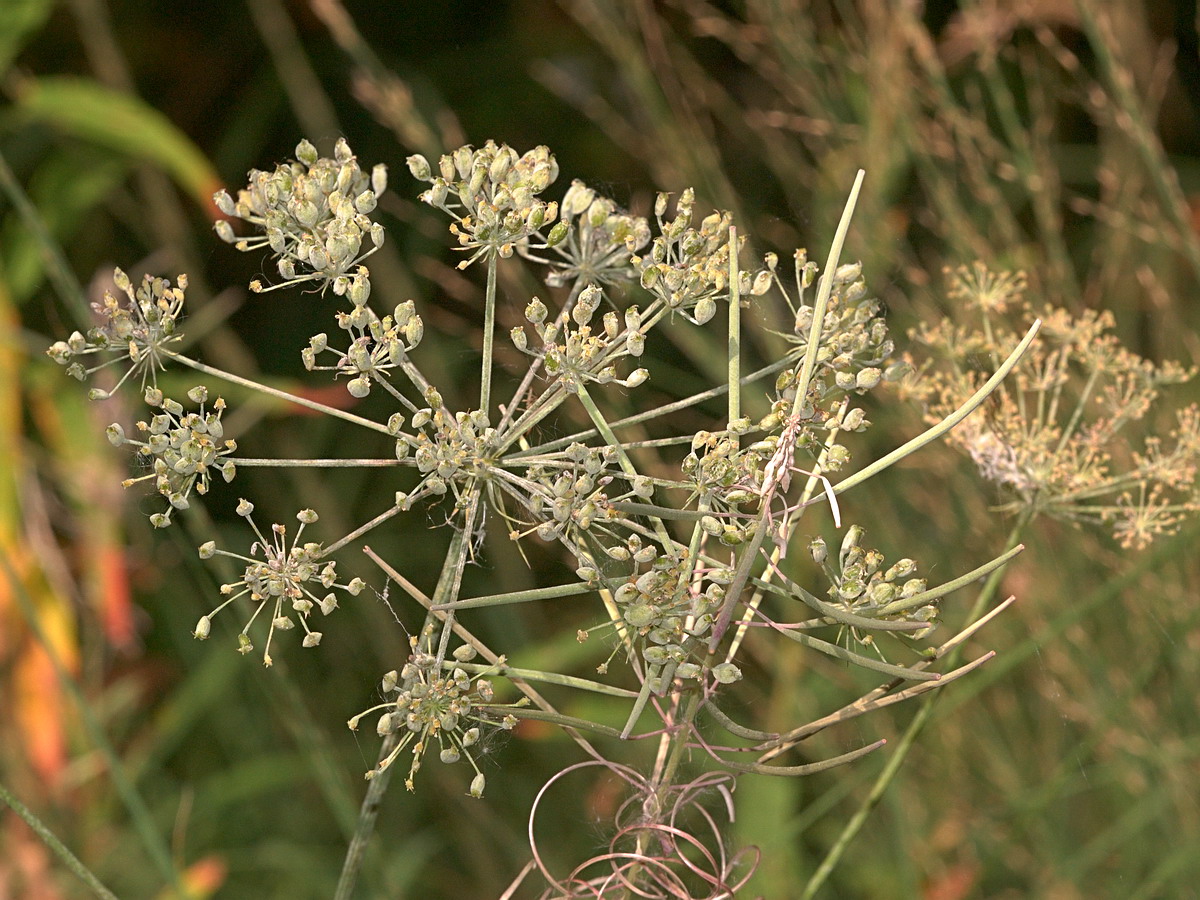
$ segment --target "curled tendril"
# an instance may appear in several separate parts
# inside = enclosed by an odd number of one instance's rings
[[[534,863],[549,885],[539,896],[544,900],[635,896],[655,900],[711,900],[733,896],[753,877],[761,852],[753,847],[730,853],[724,842],[722,824],[709,808],[711,799],[716,798],[726,817],[732,822],[734,777],[721,773],[708,773],[658,792],[636,770],[607,761],[594,760],[577,763],[558,772],[543,786],[531,808],[528,833]],[[536,817],[541,803],[555,784],[568,775],[591,766],[603,766],[627,784],[629,794],[614,815],[614,831],[606,851],[579,864],[561,880],[550,872],[540,851],[535,834]]]

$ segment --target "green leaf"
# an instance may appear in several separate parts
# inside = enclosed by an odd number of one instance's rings
[[[209,161],[190,139],[162,114],[137,98],[111,90],[89,80],[66,76],[27,79],[19,84],[15,106],[17,113],[32,120],[44,122],[78,138],[110,149],[134,159],[150,162],[162,168],[207,212],[213,209],[211,196],[222,184]]]
[[[116,157],[109,152],[81,146],[49,155],[42,160],[27,182],[28,197],[37,209],[47,229],[60,245],[66,245],[84,222],[91,210],[122,182],[129,169],[129,160]],[[40,287],[45,277],[45,262],[36,238],[15,214],[5,219],[0,235],[0,251],[10,290],[16,303],[21,305]]]
[[[55,0],[3,0],[0,4],[0,74],[6,73],[31,36],[40,30],[53,8]]]

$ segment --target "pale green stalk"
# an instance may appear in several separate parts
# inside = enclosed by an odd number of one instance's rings
[[[989,394],[996,389],[1014,367],[1031,344],[1041,325],[1040,320],[1035,320],[1023,339],[991,378],[955,411],[924,432],[857,472],[833,485],[834,494],[840,494],[864,482],[924,446],[940,437],[961,422],[984,402]]]
[[[100,881],[39,818],[2,784],[0,784],[0,800],[9,806],[59,859],[61,863],[81,880],[95,895],[103,900],[117,900],[117,896],[107,889]]]
[[[293,403],[300,406],[391,436],[386,424],[378,423],[342,410],[250,380],[200,362],[178,353],[167,350],[159,350],[165,357],[201,372],[260,393]]]
[[[493,252],[488,255],[487,260],[483,334],[481,383],[479,407],[490,418],[491,391],[493,370],[493,352],[495,320],[497,255]]]
[[[796,394],[791,413],[793,417],[799,415],[807,400],[807,392],[815,369],[825,313],[842,251],[866,171],[859,169],[834,236],[814,304],[806,351],[796,386]]]
[[[359,468],[392,467],[405,465],[408,463],[394,459],[368,458],[327,458],[323,459],[285,458],[258,458],[222,457],[236,464],[238,468],[260,467],[265,468]]]
[[[367,846],[373,833],[379,807],[396,766],[392,765],[377,773],[371,779],[361,807],[358,821],[345,858],[342,871],[335,891],[334,900],[350,900],[363,862]],[[470,531],[469,527],[453,532],[444,563],[434,594],[434,601],[446,602],[456,596],[461,584],[462,574],[465,564]],[[386,736],[382,744],[378,761],[383,762],[395,747],[400,734],[394,733]]]
[[[736,227],[731,226],[729,230],[729,278],[727,358],[727,384],[728,388],[727,421],[732,423],[741,417],[741,399],[740,395],[741,373],[740,345],[741,341],[740,296],[737,233]],[[730,438],[737,444],[738,436],[731,433]]]
[[[442,605],[435,605],[431,608],[436,611],[495,606],[573,596],[593,592],[595,588],[583,582],[569,584],[461,599]]]

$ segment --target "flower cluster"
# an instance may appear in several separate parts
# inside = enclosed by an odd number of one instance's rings
[[[420,195],[421,201],[450,214],[456,221],[449,226],[461,250],[472,254],[457,265],[461,270],[484,257],[510,257],[518,245],[526,242],[542,228],[553,225],[558,215],[558,203],[542,201],[536,197],[557,179],[558,165],[548,148],[540,146],[520,156],[509,146],[488,141],[481,149],[465,146],[440,158],[438,174],[434,175],[427,159],[419,154],[407,159],[410,172],[419,181],[430,183],[431,187]],[[562,240],[566,233],[565,223],[558,223],[542,246],[550,246]]]
[[[239,516],[246,518],[257,537],[248,556],[218,549],[212,540],[200,546],[198,555],[205,560],[219,555],[246,562],[241,580],[223,585],[220,590],[226,599],[198,621],[193,636],[205,640],[210,634],[212,618],[228,605],[245,597],[255,608],[238,636],[239,652],[246,654],[254,650],[248,631],[261,612],[267,608],[270,621],[263,657],[264,666],[271,667],[270,645],[275,632],[291,630],[298,620],[304,630],[303,647],[316,647],[320,642],[323,633],[310,629],[309,620],[315,608],[327,616],[337,607],[337,598],[331,589],[336,588],[356,597],[366,585],[356,577],[346,584],[336,583],[336,565],[333,561],[322,564],[324,553],[321,543],[300,542],[305,527],[318,521],[318,515],[311,509],[301,510],[297,515],[300,525],[289,546],[286,526],[277,523],[271,526],[271,540],[264,536],[252,518],[253,504],[242,498],[236,510]],[[318,588],[327,592],[322,597],[313,592]]]
[[[808,399],[815,409],[830,409],[833,400],[850,393],[861,394],[874,388],[883,380],[897,380],[906,369],[901,365],[887,366],[895,348],[883,317],[882,303],[868,296],[860,262],[841,265],[830,275],[830,292],[821,326],[814,375],[808,386]],[[805,295],[816,279],[818,268],[802,251],[796,251],[795,264],[798,297],[794,300],[784,292],[795,314],[794,331],[790,338],[801,358],[807,350],[815,308]],[[776,390],[781,398],[792,401],[801,365],[781,372],[776,383]],[[769,255],[768,264],[773,273],[777,262]]]
[[[565,239],[550,246],[554,255],[548,258],[539,257],[523,246],[521,251],[528,259],[549,264],[547,284],[555,287],[578,283],[620,284],[636,278],[636,271],[631,264],[631,257],[649,243],[651,234],[647,220],[623,211],[610,199],[599,195],[581,181],[574,180],[564,196],[561,205],[561,221],[569,226]]]
[[[577,393],[585,381],[600,384],[616,383],[629,388],[637,387],[646,381],[649,372],[643,368],[636,369],[624,378],[618,378],[614,361],[623,356],[641,356],[645,338],[641,330],[637,307],[633,306],[626,310],[623,323],[616,313],[610,310],[603,315],[601,328],[594,331],[590,324],[603,297],[603,291],[593,283],[582,290],[570,312],[575,327],[560,319],[547,321],[548,311],[544,303],[535,296],[526,307],[525,316],[544,346],[535,354],[528,350],[528,338],[524,328],[513,327],[511,337],[517,349],[543,358],[547,374],[556,378],[568,393]]]
[[[369,175],[362,170],[346,141],[339,138],[332,159],[320,157],[315,147],[305,139],[296,148],[297,161],[278,165],[273,172],[250,171],[248,187],[239,191],[236,202],[224,189],[214,194],[214,201],[223,214],[241,219],[263,229],[264,235],[253,238],[238,238],[228,221],[219,221],[214,227],[219,237],[242,251],[269,248],[276,257],[281,283],[268,288],[256,279],[249,288],[256,292],[315,281],[340,296],[349,293],[353,297],[366,290],[367,270],[359,264],[378,249],[384,241],[384,228],[369,218],[387,184],[387,167],[377,164]]]
[[[651,243],[649,252],[644,255],[632,255],[631,262],[640,277],[641,286],[672,310],[683,313],[689,320],[702,325],[715,316],[717,299],[726,295],[729,288],[730,264],[730,234],[731,218],[729,212],[714,212],[702,220],[698,229],[692,226],[695,199],[693,189],[687,188],[680,194],[673,219],[664,220],[670,196],[661,192],[656,200],[655,213],[660,233]],[[764,294],[771,286],[772,274],[764,269],[754,274],[739,272],[739,292],[744,296]],[[744,243],[744,237],[738,237],[738,250]]]
[[[1194,406],[1181,410],[1167,438],[1144,437],[1140,449],[1132,445],[1127,431],[1148,414],[1163,387],[1190,379],[1195,373],[1171,362],[1157,365],[1125,349],[1111,332],[1114,322],[1109,312],[1087,311],[1076,317],[1060,309],[1046,308],[1039,340],[1024,356],[1008,382],[990,396],[984,413],[971,417],[948,435],[948,441],[967,454],[983,474],[1012,497],[1004,508],[1045,514],[1070,521],[1107,523],[1123,546],[1144,547],[1157,535],[1173,532],[1186,515],[1200,508],[1200,496],[1194,483],[1200,453],[1200,414]],[[994,275],[979,264],[952,272],[950,292],[974,321],[945,321],[917,329],[911,337],[930,354],[903,383],[903,394],[921,403],[930,422],[946,414],[975,392],[1020,338],[1011,320],[1032,315],[1021,295],[1025,280],[1018,274]]]
[[[365,290],[349,289],[355,307],[349,312],[338,312],[337,324],[351,336],[351,343],[345,352],[330,347],[327,334],[322,333],[312,336],[309,347],[303,349],[301,354],[304,367],[311,371],[331,371],[339,375],[348,375],[347,390],[354,398],[364,398],[370,393],[373,383],[382,381],[390,370],[402,365],[410,351],[418,345],[424,333],[424,325],[411,299],[398,304],[391,315],[380,318],[365,305],[369,296],[369,283],[364,283]],[[337,356],[336,364],[325,366],[316,364],[317,354],[328,352]]]
[[[488,713],[506,706],[495,702],[492,682],[483,676],[503,665],[503,656],[494,668],[471,663],[478,653],[473,646],[465,644],[455,648],[451,659],[440,663],[434,652],[432,628],[427,628],[420,639],[414,636],[410,639],[412,654],[399,672],[393,670],[382,676],[381,691],[386,695],[395,694],[388,701],[361,712],[347,721],[350,730],[356,730],[363,717],[382,711],[375,730],[381,736],[401,734],[390,753],[364,777],[371,779],[385,771],[407,748],[411,753],[411,762],[405,784],[409,791],[414,790],[414,781],[425,754],[436,745],[440,761],[450,765],[465,757],[476,773],[468,790],[471,797],[482,797],[486,780],[476,760],[484,727],[511,730],[518,723],[512,713],[497,717]]]
[[[426,391],[425,400],[429,405],[416,411],[411,420],[415,435],[411,442],[413,460],[423,479],[409,496],[409,504],[424,495],[442,496],[450,489],[456,498],[462,497],[468,481],[483,475],[490,453],[488,449],[494,434],[485,414],[479,410],[453,413],[444,404],[440,393],[431,388]]]
[[[181,339],[175,329],[182,314],[188,277],[181,274],[175,287],[166,279],[146,275],[136,292],[127,274],[118,268],[114,270],[114,284],[128,297],[124,305],[107,291],[102,302],[91,305],[101,323],[88,331],[86,336],[76,331],[65,341],[55,342],[46,352],[55,362],[67,366],[67,374],[81,381],[101,369],[128,360],[129,367],[119,380],[113,391],[135,373],[140,376],[142,388],[156,384],[157,372],[163,369],[168,345]],[[115,357],[95,367],[85,368],[76,358],[101,352],[116,353]],[[107,399],[112,392],[94,388],[89,391],[89,399]]]
[[[866,531],[860,526],[852,524],[845,533],[839,551],[836,569],[832,566],[824,540],[818,537],[810,543],[809,551],[815,561],[822,565],[831,584],[828,593],[836,607],[851,615],[873,620],[873,624],[885,621],[914,624],[919,627],[899,632],[914,640],[927,636],[937,625],[938,607],[936,601],[927,602],[921,596],[928,588],[925,578],[913,577],[918,565],[912,559],[904,558],[885,568],[886,559],[878,549],[862,547],[861,541]],[[875,644],[874,637],[851,624],[842,628],[860,644],[871,646]]]
[[[201,384],[188,391],[187,398],[200,407],[197,411],[185,413],[180,402],[165,397],[157,388],[147,388],[145,396],[147,404],[163,411],[147,421],[136,422],[138,431],[147,436],[145,441],[127,438],[122,427],[116,422],[107,427],[107,437],[114,446],[128,445],[136,447],[139,459],[150,462],[152,470],[149,474],[126,480],[123,485],[128,487],[140,481],[153,479],[156,489],[170,504],[167,511],[149,516],[154,527],[166,527],[171,524],[171,511],[188,509],[192,490],[201,495],[207,493],[212,470],[219,472],[228,484],[236,475],[236,465],[229,457],[237,448],[233,439],[223,439],[224,430],[221,419],[227,404],[218,397],[207,412],[208,389]]]
[[[654,693],[662,693],[673,678],[696,679],[702,674],[702,643],[726,594],[723,585],[728,583],[731,571],[718,567],[698,574],[686,548],[672,548],[672,554],[634,533],[605,547],[604,559],[579,570],[585,580],[602,583],[611,594],[618,618],[576,633],[581,643],[596,631],[615,631],[648,668],[647,677]],[[712,673],[720,682],[729,683],[741,676],[736,666],[725,665]],[[622,644],[618,644],[597,670],[603,675]]]
[[[597,520],[603,522],[613,515],[613,509],[606,491],[614,476],[610,467],[616,455],[615,449],[608,447],[589,447],[574,441],[551,461],[531,465],[524,471],[528,494],[522,495],[523,507],[536,523],[525,532],[513,531],[509,536],[515,540],[533,531],[546,542],[565,537],[569,546],[577,547],[580,539],[575,530],[588,531]],[[594,579],[586,571],[580,576],[589,581]]]

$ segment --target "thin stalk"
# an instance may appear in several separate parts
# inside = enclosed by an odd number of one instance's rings
[[[403,507],[395,505],[389,509],[378,515],[371,520],[355,529],[337,541],[327,547],[323,548],[322,557],[331,555],[345,546],[394,516],[403,511]]]
[[[442,605],[436,605],[432,607],[435,611],[503,605],[564,597],[594,592],[595,588],[583,582],[569,584],[461,599]]]
[[[637,424],[676,412],[718,397],[729,390],[729,385],[723,384],[711,389],[663,406],[650,409],[613,422],[610,427],[616,429]],[[520,459],[560,449],[576,441],[584,441],[596,435],[595,429],[589,429],[572,434],[508,455],[505,460]],[[761,378],[774,374],[788,365],[792,359],[785,358],[760,369],[742,378],[739,384],[750,384]]]
[[[229,461],[233,462],[240,468],[258,467],[269,468],[273,467],[284,468],[357,468],[390,467],[411,464],[394,459],[366,458],[329,458],[323,459],[287,458],[252,458],[226,457]]]
[[[247,379],[208,365],[173,351],[161,350],[164,355],[172,360],[201,372],[266,395],[281,399],[312,410],[391,436],[386,424],[378,423],[342,410]]]
[[[863,482],[941,436],[957,425],[986,400],[1015,366],[1032,342],[1040,327],[1041,321],[1036,319],[1023,339],[991,378],[954,412],[924,432],[857,472],[844,479],[833,486],[834,494],[840,494]]]
[[[736,227],[731,226],[729,230],[729,292],[727,362],[728,407],[727,420],[730,424],[741,417],[740,390],[741,382],[740,349],[741,331],[740,316],[740,274],[738,265],[737,238]],[[736,446],[738,439],[736,435],[730,435]]]
[[[827,879],[840,860],[845,850],[861,830],[867,819],[897,775],[909,752],[932,717],[936,705],[943,692],[935,691],[924,699],[916,715],[897,744],[894,751],[859,808],[845,825],[835,842],[806,884],[800,900],[811,900]],[[990,574],[967,617],[968,625],[979,619],[991,602],[999,587],[1004,569],[998,567]],[[1013,550],[1019,545],[1019,538],[1033,515],[1028,509],[1018,518],[1006,543],[1006,552]],[[956,665],[961,655],[962,644],[958,644],[946,657],[951,668]]]
[[[482,365],[479,409],[489,416],[493,367],[493,352],[495,320],[497,255],[493,253],[488,256],[483,329]]]
[[[12,809],[60,860],[64,866],[79,878],[95,895],[103,900],[117,900],[117,896],[107,889],[100,881],[40,819],[9,791],[4,785],[0,783],[0,799]]]
[[[791,413],[793,417],[800,414],[807,400],[808,388],[814,373],[823,325],[824,315],[833,286],[833,282],[858,196],[865,176],[865,171],[859,169],[834,236],[814,303],[813,314],[805,355],[796,388],[796,395]]]
[[[0,554],[0,563],[29,627],[50,661],[58,682],[75,703],[81,721],[90,741],[103,758],[117,793],[126,809],[141,842],[159,875],[181,897],[185,895],[182,881],[173,863],[167,846],[158,832],[152,815],[105,734],[90,703],[85,699],[79,686],[65,668],[53,643],[49,641],[31,597],[6,556]]]

